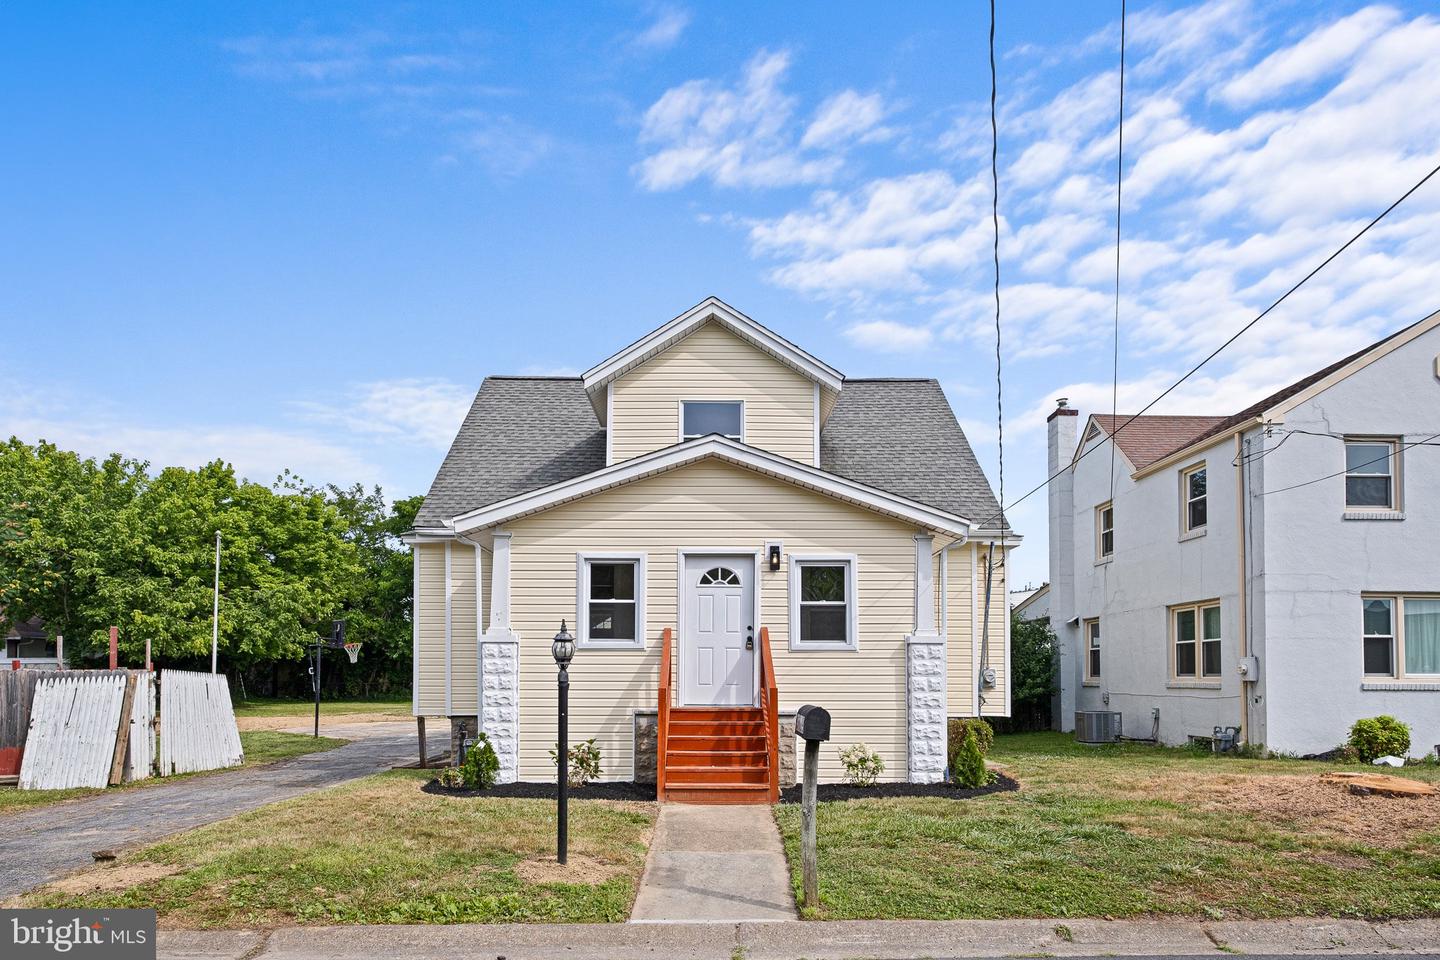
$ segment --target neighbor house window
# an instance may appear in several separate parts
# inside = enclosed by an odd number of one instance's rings
[[[1221,628],[1221,609],[1218,602],[1172,607],[1173,666],[1175,679],[1212,679],[1220,677],[1222,669]]]
[[[645,562],[643,554],[580,554],[577,559],[577,643],[582,646],[626,648],[644,648],[644,600]]]
[[[1397,443],[1392,440],[1351,440],[1346,442],[1345,504],[1347,508],[1374,509],[1394,509],[1396,505],[1395,464]]]
[[[1207,474],[1205,465],[1201,464],[1183,471],[1181,475],[1182,519],[1182,529],[1184,533],[1195,532],[1206,528],[1208,513]]]
[[[739,441],[743,441],[744,406],[742,401],[682,401],[681,424],[682,441],[716,434]]]
[[[1086,646],[1085,677],[1086,681],[1095,681],[1101,678],[1101,645],[1100,622],[1097,618],[1085,620],[1084,629]]]
[[[1398,596],[1370,597],[1363,597],[1363,650],[1364,674],[1374,676],[1415,676],[1432,677],[1440,675],[1440,596]]]
[[[1109,559],[1114,553],[1114,513],[1113,504],[1107,503],[1096,508],[1096,532],[1097,560]]]
[[[848,650],[857,648],[858,634],[856,591],[856,562],[854,557],[792,556],[790,570],[790,647],[796,650]]]

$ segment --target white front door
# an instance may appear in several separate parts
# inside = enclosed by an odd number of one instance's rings
[[[683,605],[680,659],[682,704],[687,705],[753,705],[755,694],[755,635],[753,594],[754,556],[691,555],[685,558],[682,589]]]

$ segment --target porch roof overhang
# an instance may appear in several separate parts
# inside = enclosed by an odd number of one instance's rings
[[[845,378],[838,370],[731,307],[713,295],[585,372],[582,376],[583,385],[602,424],[606,422],[605,386],[677,342],[707,322],[718,322],[739,337],[815,382],[825,391],[835,394],[841,390]]]
[[[463,536],[607,490],[707,459],[717,459],[892,517],[963,540],[969,537],[974,525],[967,519],[926,505],[718,435],[711,435],[670,446],[578,477],[503,500],[457,516],[449,524],[449,534]]]

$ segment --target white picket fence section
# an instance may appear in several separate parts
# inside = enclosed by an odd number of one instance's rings
[[[227,682],[224,675],[172,670],[163,670],[160,676],[160,728],[159,747],[161,776],[238,766],[243,762],[244,757]]]
[[[128,744],[124,767],[124,778],[126,782],[150,777],[155,760],[156,744],[155,720],[157,692],[153,672],[138,672],[134,698]]]
[[[32,704],[29,731],[19,779],[20,789],[60,789],[78,787],[105,788],[109,779],[127,678],[125,672],[57,672],[38,680]]]

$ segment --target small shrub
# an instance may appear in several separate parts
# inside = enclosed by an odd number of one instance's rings
[[[445,767],[439,774],[436,779],[440,786],[448,788],[459,788],[464,786],[464,782],[463,777],[459,768],[453,767]]]
[[[840,752],[839,757],[846,770],[846,782],[853,786],[867,787],[875,785],[885,768],[883,759],[862,742],[853,745]]]
[[[1373,718],[1363,718],[1355,722],[1350,731],[1348,743],[1357,753],[1361,761],[1368,763],[1381,756],[1392,755],[1404,757],[1409,749],[1411,741],[1409,726],[1391,716],[1381,715]]]
[[[594,737],[570,748],[568,752],[568,784],[573,787],[582,787],[601,776],[601,754]],[[559,766],[558,744],[549,751],[552,762]]]
[[[470,747],[459,769],[464,785],[473,789],[487,789],[494,785],[497,780],[500,766],[498,756],[486,735],[481,733]]]
[[[986,768],[979,744],[979,738],[973,728],[966,731],[960,747],[951,763],[951,781],[961,788],[974,789],[982,787],[991,782],[992,775]]]
[[[956,769],[958,754],[964,742],[967,731],[974,731],[981,756],[986,756],[993,744],[994,734],[993,728],[986,720],[979,718],[951,718],[947,725],[947,759],[951,770]]]

